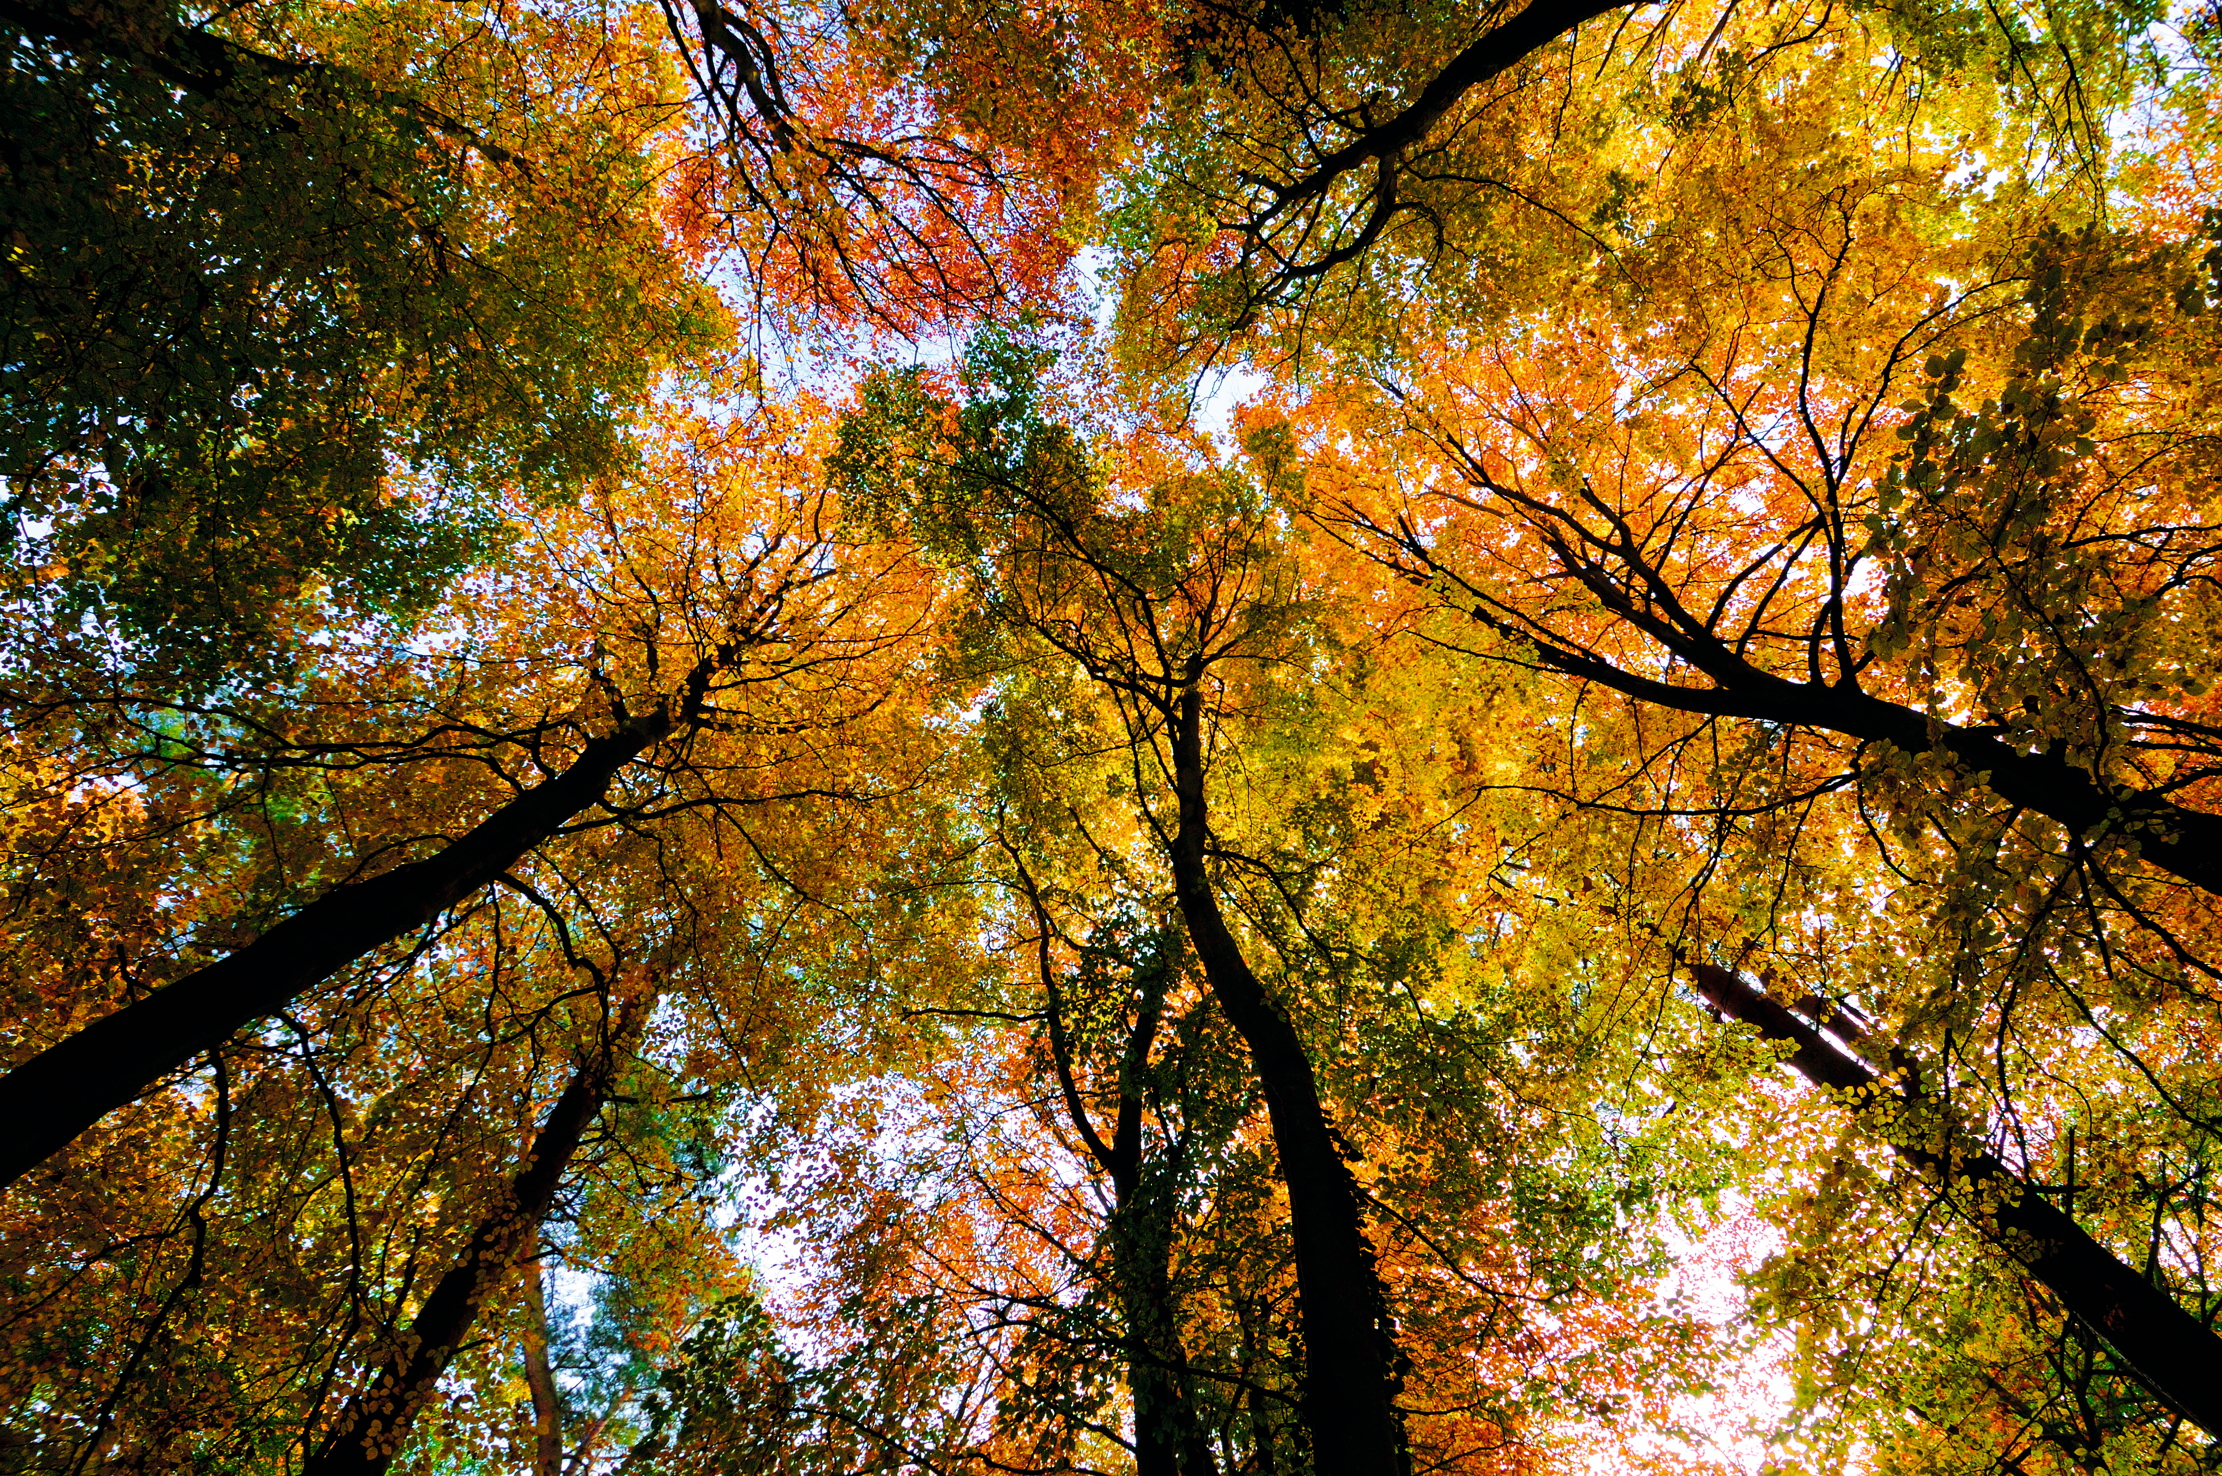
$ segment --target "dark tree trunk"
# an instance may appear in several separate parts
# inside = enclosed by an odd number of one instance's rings
[[[523,1350],[526,1380],[534,1415],[535,1439],[535,1476],[563,1476],[562,1403],[549,1355],[548,1326],[542,1265],[536,1260],[526,1267],[524,1281],[526,1320]]]
[[[511,867],[522,855],[602,797],[619,769],[675,727],[667,707],[587,744],[569,769],[518,796],[434,856],[332,890],[235,952],[103,1017],[0,1076],[0,1120],[13,1125],[0,1147],[0,1188],[15,1181],[107,1114],[148,1091],[164,1078],[374,949],[419,928]]]
[[[1203,784],[1201,695],[1194,670],[1173,717],[1174,774],[1179,811],[1171,858],[1178,902],[1190,939],[1215,999],[1249,1050],[1266,1103],[1282,1176],[1289,1191],[1305,1362],[1303,1404],[1318,1476],[1405,1476],[1409,1469],[1408,1449],[1396,1398],[1400,1385],[1387,1299],[1364,1228],[1361,1194],[1332,1131],[1308,1057],[1297,1032],[1250,969],[1217,904],[1206,866],[1208,823]]]
[[[1038,965],[1045,992],[1052,1059],[1067,1112],[1088,1151],[1112,1180],[1114,1206],[1108,1233],[1114,1283],[1125,1321],[1129,1391],[1134,1405],[1136,1476],[1219,1476],[1197,1414],[1170,1278],[1174,1204],[1170,1192],[1151,1192],[1144,1175],[1144,1096],[1152,1050],[1162,1021],[1166,970],[1144,980],[1135,1018],[1122,1049],[1117,1115],[1110,1142],[1103,1141],[1077,1088],[1050,948],[1051,922],[1034,881],[1021,864],[1019,877],[1039,923]]]
[[[1170,1274],[1173,1220],[1172,1196],[1159,1187],[1143,1185],[1139,1176],[1119,1189],[1113,1236],[1115,1266],[1128,1332],[1129,1383],[1134,1407],[1137,1476],[1218,1476],[1218,1469],[1195,1406],[1192,1380],[1175,1315]]]
[[[534,1251],[540,1225],[549,1212],[569,1161],[606,1100],[619,1042],[606,1040],[598,1052],[580,1065],[536,1134],[530,1152],[500,1203],[479,1226],[459,1261],[441,1278],[380,1369],[344,1408],[320,1448],[304,1464],[304,1476],[383,1476],[453,1358],[473,1330],[482,1308],[495,1299]]]
[[[1534,0],[1521,11],[1477,38],[1430,80],[1410,106],[1382,122],[1360,130],[1350,142],[1323,157],[1277,193],[1279,209],[1291,201],[1325,195],[1344,173],[1370,162],[1398,159],[1417,143],[1476,87],[1497,77],[1587,21],[1617,9],[1633,8],[1640,0]]]
[[[2024,753],[1988,733],[1936,720],[1915,709],[1880,699],[1851,687],[1791,682],[1736,664],[1742,669],[1724,672],[1735,684],[1711,695],[1713,702],[1694,709],[1753,717],[1765,721],[1832,731],[1870,742],[1886,742],[1908,753],[1945,752],[1975,774],[2000,798],[2058,822],[2076,838],[2118,833],[2134,840],[2145,860],[2207,891],[2222,893],[2222,817],[2182,806],[2167,797],[2101,781],[2085,769],[2047,752]]]
[[[1942,1149],[1894,1142],[1898,1156],[1944,1187],[1990,1240],[2057,1297],[2069,1314],[2112,1347],[2139,1380],[2183,1417],[2222,1437],[2222,1339],[2096,1240],[2000,1161],[1953,1133]],[[1811,1024],[1726,969],[1691,964],[1700,992],[1723,1012],[1758,1029],[1762,1034],[1798,1046],[1788,1062],[1813,1082],[1865,1101],[1915,1105],[1910,1087],[1895,1092],[1874,1068],[1839,1048]]]
[[[1629,671],[1589,652],[1557,645],[1477,604],[1466,611],[1480,623],[1533,647],[1540,665],[1611,688],[1644,703],[1695,714],[1748,718],[1772,724],[1836,733],[1868,743],[1887,743],[1909,754],[1939,752],[1951,756],[2002,799],[2061,824],[2078,842],[2109,834],[2129,837],[2147,862],[2209,892],[2222,893],[2222,816],[2180,805],[2168,796],[2106,781],[2053,753],[2021,751],[1989,732],[1954,724],[1865,692],[1853,684],[1791,681],[1760,669],[1719,641],[1641,615],[1623,600],[1607,606],[1705,676],[1711,685],[1677,685]],[[1429,576],[1449,573],[1420,550],[1410,550]]]

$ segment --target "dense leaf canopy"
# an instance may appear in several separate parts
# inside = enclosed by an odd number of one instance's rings
[[[2209,1225],[2222,1102],[2222,19],[2186,6],[1938,0],[1158,0],[562,3],[0,0],[0,1472],[1298,1476],[2201,1472],[2222,1464],[2222,1247]]]

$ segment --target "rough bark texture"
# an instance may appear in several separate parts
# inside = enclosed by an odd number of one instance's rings
[[[92,1023],[0,1077],[0,1119],[13,1127],[0,1149],[0,1188],[22,1176],[107,1114],[139,1096],[255,1019],[266,1017],[371,950],[415,930],[491,881],[601,797],[619,769],[675,727],[668,709],[660,709],[586,745],[569,769],[518,796],[434,856],[333,889],[228,957],[195,971]]]
[[[343,1410],[321,1447],[304,1465],[304,1476],[383,1476],[458,1350],[471,1334],[483,1307],[496,1298],[529,1255],[572,1155],[606,1100],[617,1049],[612,1041],[579,1068],[550,1111],[501,1203],[479,1226],[458,1262],[441,1278],[408,1328],[399,1334],[385,1363]]]
[[[1364,1228],[1361,1195],[1329,1124],[1315,1077],[1299,1036],[1246,963],[1215,899],[1206,868],[1208,822],[1203,785],[1201,695],[1192,683],[1178,702],[1173,739],[1179,822],[1171,857],[1179,908],[1214,998],[1248,1048],[1266,1103],[1283,1179],[1289,1191],[1306,1366],[1303,1401],[1318,1476],[1406,1476],[1410,1461],[1397,1396],[1396,1350],[1387,1325],[1387,1299]]]
[[[1896,1154],[1939,1184],[1970,1214],[1985,1235],[2055,1296],[2073,1317],[2105,1341],[2152,1392],[2208,1433],[2222,1437],[2222,1338],[2094,1239],[1999,1160],[1953,1134],[1941,1148],[1894,1142]],[[1875,1069],[1836,1046],[1819,1030],[1729,971],[1701,963],[1690,967],[1701,993],[1723,1012],[1756,1028],[1764,1035],[1798,1046],[1789,1063],[1815,1083],[1864,1099],[1912,1104],[1905,1091],[1895,1090]]]

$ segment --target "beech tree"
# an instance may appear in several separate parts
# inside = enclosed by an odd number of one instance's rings
[[[1517,1416],[1474,1389],[1472,1361],[1546,1339],[1505,1303],[1508,1282],[1561,1313],[1568,1343],[1599,1286],[1643,1263],[1644,1245],[1573,1271],[1543,1225],[1524,1222],[1519,1198],[1579,1224],[1620,1187],[1614,1150],[1566,1124],[1550,1148],[1514,1145],[1523,1110],[1465,1074],[1520,1046],[1472,1016],[1477,988],[1435,952],[1464,914],[1407,891],[1443,813],[1390,816],[1328,798],[1389,757],[1372,715],[1297,696],[1305,683],[1336,680],[1332,643],[1293,547],[1280,541],[1257,483],[1234,468],[1189,465],[1180,449],[1143,435],[1100,461],[1044,407],[1035,350],[991,338],[967,362],[964,398],[936,410],[916,375],[870,385],[831,465],[849,500],[909,534],[971,592],[973,657],[993,682],[992,754],[1014,828],[1014,886],[1027,899],[1012,927],[1033,959],[1037,1027],[1047,1130],[1112,1181],[1099,1241],[1115,1275],[1128,1232],[1118,1176],[1137,1169],[1087,1113],[1142,1111],[1129,1085],[1096,1110],[1082,1098],[1056,990],[1066,948],[1087,961],[1089,925],[1058,923],[1048,902],[1086,909],[1110,887],[1177,916],[1195,980],[1244,1049],[1247,1076],[1266,1106],[1274,1172],[1289,1188],[1303,1444],[1276,1454],[1254,1427],[1231,1439],[1218,1415],[1220,1458],[1231,1466],[1308,1458],[1325,1468],[1379,1459],[1407,1444],[1431,1463],[1487,1460],[1520,1442]],[[1138,1036],[1098,1029],[1110,1080],[1125,1079],[1124,1053],[1149,1036],[1144,1005],[1116,1006]],[[1246,774],[1267,742],[1292,773],[1277,797]],[[1445,1282],[1474,1272],[1438,1235],[1490,1266],[1495,1283],[1478,1297]],[[1367,738],[1324,769],[1319,739],[1356,720]],[[1422,1147],[1436,1113],[1476,1136]],[[1371,1427],[1343,1406],[1362,1397],[1390,1414]],[[1184,1355],[1201,1379],[1230,1378],[1201,1353]],[[1128,1311],[1127,1338],[1151,1338],[1150,1321]],[[1378,1075],[1390,1059],[1411,1074],[1404,1089]],[[1178,1234],[1182,1259],[1201,1257],[1193,1227]],[[1149,1312],[1177,1327],[1187,1319],[1177,1306]],[[1405,875],[1366,876],[1392,856]],[[1055,1346],[1047,1310],[1029,1322]],[[1202,1193],[1240,1199],[1225,1179]],[[1068,858],[1036,879],[1051,850]],[[1355,1437],[1387,1427],[1371,1451]],[[1409,1352],[1398,1327],[1422,1329]]]
[[[132,1024],[137,993],[224,947],[203,921],[240,930],[234,972],[257,961],[256,909],[283,925],[294,899],[350,898],[350,873],[411,881],[409,847],[444,855],[444,825],[467,831],[504,791],[533,801],[535,753],[553,769],[576,738],[666,671],[702,674],[697,719],[666,748],[580,797],[585,825],[552,815],[527,844],[486,864],[492,889],[457,891],[389,946],[308,923],[309,949],[337,943],[329,982],[304,977],[258,1021],[191,1020],[209,1039],[124,1092],[128,1104],[16,1188],[67,1223],[97,1183],[120,1189],[106,1216],[145,1249],[98,1273],[35,1253],[45,1291],[19,1304],[8,1372],[15,1398],[41,1401],[39,1446],[85,1460],[128,1430],[151,1451],[205,1447],[249,1464],[327,1443],[322,1402],[353,1393],[360,1359],[403,1319],[411,1284],[458,1261],[530,1137],[502,1120],[537,1117],[535,1083],[573,1002],[642,967],[662,977],[665,1019],[694,1018],[705,1037],[654,1059],[651,1084],[793,1037],[830,958],[781,974],[774,941],[841,924],[806,899],[838,896],[852,919],[874,910],[860,873],[836,885],[853,850],[799,839],[837,812],[861,816],[880,795],[896,810],[928,758],[904,733],[919,611],[884,564],[828,569],[818,494],[782,478],[811,461],[777,421],[674,441],[649,499],[638,482],[608,487],[544,531],[546,562],[483,581],[437,660],[379,649],[330,651],[315,686],[174,713],[144,762],[148,783],[78,803],[78,824],[18,833],[49,885],[15,900],[13,986],[22,1000],[57,991],[89,1016]],[[132,1368],[75,1362],[73,1325],[153,1349],[209,1326],[229,1299],[262,1291],[302,1311],[314,1335],[288,1351],[288,1321],[246,1320],[208,1374],[254,1367],[230,1409],[213,1388],[171,1407]],[[147,738],[120,701],[105,732],[70,734],[87,710],[49,713],[47,732],[78,739],[49,753],[90,765]],[[731,644],[719,604],[766,620],[741,664],[704,662],[703,642]],[[215,889],[201,908],[112,910],[152,883]],[[104,1001],[70,972],[132,948]],[[25,786],[18,799],[69,817],[68,769],[58,785]],[[498,1313],[516,1284],[500,1266],[473,1308]],[[57,1222],[32,1213],[19,1228],[32,1246]],[[199,1268],[219,1252],[236,1273],[224,1283]],[[931,826],[880,852],[893,860],[927,838]],[[675,1168],[651,1196],[691,1193]],[[258,1105],[243,1122],[224,1103],[234,1093]],[[233,774],[277,775],[239,796]],[[62,1033],[69,1018],[44,1011],[38,1028]],[[194,1183],[181,1220],[170,1190]],[[247,1232],[262,1212],[279,1236]],[[843,1075],[837,1052],[818,1080]],[[171,836],[205,837],[180,854]]]
[[[1804,145],[1751,95],[1683,133],[1679,161],[1626,208],[1615,262],[1628,293],[1601,294],[1587,329],[1580,308],[1510,314],[1443,359],[1375,358],[1369,380],[1314,399],[1323,453],[1308,469],[1308,509],[1332,535],[1408,582],[1421,638],[1563,680],[1582,707],[1582,746],[1619,756],[1606,764],[1570,751],[1526,782],[1594,812],[1656,817],[1651,843],[1679,857],[1617,900],[1685,950],[1703,936],[1717,966],[1756,958],[1812,995],[1855,994],[1888,1042],[1983,1101],[1993,1141],[2075,1183],[2107,1154],[2107,1128],[2156,1112],[2201,1138],[2198,1068],[2172,1074],[2174,1032],[2204,1035],[2204,869],[2199,660],[2174,642],[2206,624],[2194,576],[2206,540],[2203,399],[2174,390],[2205,363],[2206,243],[2132,227],[2032,225],[2046,210],[2077,219],[2051,179],[1955,196],[1944,157],[1781,170]],[[2148,1212],[2199,1236],[2202,1196],[2163,1190],[2137,1210],[2079,1188],[2060,1192],[2139,1242]],[[1824,117],[1848,78],[1784,53],[1776,94]],[[2197,1254],[2146,1263],[2146,1272],[2205,1321]],[[2055,1440],[2086,1449],[2124,1435],[2135,1414]],[[2099,1065],[2072,1033],[2095,1026],[2114,1063]],[[1700,219],[1711,221],[1702,255],[1674,245]],[[2077,1123],[2075,1168],[2054,1157],[2066,1139],[2060,1111]],[[1852,899],[1864,892],[1891,907],[1883,926]],[[2071,1108],[2039,1083],[2075,1079]],[[1838,112],[1854,134],[1879,122]]]
[[[850,428],[833,466],[853,496],[876,501],[928,550],[982,574],[968,591],[992,618],[1070,661],[1110,695],[1135,756],[1142,822],[1164,853],[1190,945],[1220,1007],[1244,1043],[1270,1113],[1281,1172],[1289,1187],[1306,1351],[1304,1402],[1317,1460],[1330,1468],[1386,1473],[1406,1469],[1405,1439],[1395,1405],[1393,1315],[1377,1273],[1358,1188],[1342,1158],[1309,1056],[1285,1009],[1266,991],[1230,929],[1208,872],[1210,821],[1206,791],[1206,681],[1219,686],[1218,665],[1264,662],[1278,619],[1269,550],[1240,506],[1153,509],[1143,518],[1104,509],[1069,434],[1030,415],[1022,358],[980,365],[986,383],[953,447],[911,447],[901,441],[934,419],[915,382],[890,384]]]
[[[176,676],[213,680],[243,663],[283,659],[284,613],[300,601],[358,619],[423,610],[447,577],[491,547],[505,490],[541,503],[559,498],[620,458],[624,418],[660,367],[709,346],[720,313],[634,202],[679,111],[637,29],[584,16],[548,17],[529,48],[501,47],[459,15],[367,6],[327,25],[267,7],[236,8],[202,24],[166,3],[84,7],[36,2],[8,9],[10,131],[4,209],[13,233],[4,280],[6,528],[15,601],[112,622]]]
[[[2213,819],[2212,24],[2137,6],[1074,4],[803,7],[715,0],[653,7],[8,7],[5,430],[0,1106],[15,1128],[0,1208],[0,1464],[36,1469],[1289,1473],[1735,1469],[1705,1433],[1747,1416],[1812,1471],[2188,1471],[2212,1464]],[[1712,1395],[1740,1374],[1790,1390],[1761,1416]]]

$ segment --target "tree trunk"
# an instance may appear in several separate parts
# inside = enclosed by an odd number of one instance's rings
[[[1220,1476],[1197,1414],[1185,1351],[1174,1314],[1169,1267],[1173,1205],[1170,1194],[1144,1189],[1138,1178],[1118,1192],[1114,1233],[1114,1261],[1128,1332],[1129,1385],[1133,1400],[1136,1442],[1136,1476]]]
[[[1790,682],[1738,664],[1722,673],[1735,682],[1719,695],[1717,710],[1771,722],[1828,730],[1871,742],[1882,741],[1914,755],[1934,750],[1950,754],[2000,798],[2056,821],[2079,840],[2116,833],[2134,839],[2144,860],[2206,891],[2222,893],[2222,817],[2182,806],[2167,797],[2100,780],[2085,769],[2047,752],[2023,752],[1991,735],[1938,720],[1915,709],[1874,697],[1853,687]]]
[[[1281,210],[1288,200],[1313,198],[1325,195],[1341,175],[1365,163],[1396,158],[1415,145],[1475,88],[1502,74],[1587,21],[1617,9],[1634,8],[1641,0],[1534,0],[1520,12],[1478,37],[1431,79],[1409,106],[1386,120],[1358,130],[1354,139],[1322,158],[1280,191]]]
[[[1302,1040],[1246,963],[1217,903],[1205,864],[1208,822],[1202,781],[1200,663],[1191,661],[1191,680],[1180,696],[1172,733],[1179,822],[1171,858],[1179,908],[1215,999],[1248,1048],[1266,1103],[1283,1179],[1289,1191],[1305,1361],[1303,1404],[1318,1476],[1407,1476],[1408,1448],[1395,1399],[1400,1386],[1386,1296],[1364,1228],[1361,1194],[1332,1132]]]
[[[333,889],[229,956],[176,980],[88,1025],[0,1077],[0,1120],[11,1127],[0,1147],[0,1189],[65,1146],[107,1113],[135,1099],[254,1020],[277,1012],[303,992],[369,952],[430,922],[436,915],[483,887],[603,795],[619,769],[675,727],[668,704],[586,744],[570,768],[518,796],[434,856]]]
[[[1716,639],[1646,618],[1623,601],[1607,606],[1709,679],[1711,686],[1682,686],[1632,672],[1586,651],[1559,646],[1475,603],[1464,610],[1476,621],[1533,648],[1539,664],[1656,706],[1702,715],[1743,718],[1889,744],[1909,754],[1947,753],[2001,799],[2061,824],[2078,842],[2116,834],[2132,839],[2147,862],[2209,892],[2222,894],[2222,816],[2180,805],[2167,795],[2107,781],[2053,753],[2021,751],[1991,733],[1943,721],[1915,708],[1874,696],[1853,684],[1789,680],[1760,669]],[[1425,551],[1406,545],[1416,563],[1403,568],[1416,583],[1451,573]]]
[[[2071,1316],[2108,1344],[2142,1383],[2186,1419],[2222,1438],[2222,1339],[2093,1238],[2004,1164],[1953,1132],[1939,1149],[1908,1143],[1892,1143],[1896,1154],[1936,1182],[1969,1213],[1985,1236],[2056,1296]],[[1915,1105],[1911,1092],[1894,1092],[1872,1067],[1839,1048],[1812,1025],[1730,972],[1708,964],[1690,965],[1701,993],[1725,1013],[1757,1028],[1764,1035],[1798,1046],[1789,1063],[1814,1083],[1845,1093],[1858,1100]]]
[[[377,1374],[348,1402],[320,1448],[304,1463],[304,1476],[383,1476],[448,1366],[474,1328],[482,1308],[497,1297],[531,1251],[571,1157],[605,1102],[621,1043],[647,1011],[643,1006],[630,1010],[624,1022],[575,1073],[549,1113],[500,1204],[480,1224],[459,1261],[440,1280]]]
[[[1198,1419],[1171,1288],[1170,1270],[1173,1200],[1169,1193],[1146,1194],[1144,1175],[1144,1085],[1162,1018],[1167,968],[1146,980],[1121,1056],[1117,1118],[1108,1144],[1093,1123],[1078,1091],[1050,949],[1051,922],[1036,883],[1020,862],[1018,875],[1038,921],[1037,962],[1045,993],[1052,1060],[1067,1113],[1088,1152],[1112,1179],[1113,1209],[1107,1237],[1112,1253],[1112,1275],[1126,1325],[1128,1384],[1134,1412],[1136,1476],[1219,1476]]]
[[[526,1381],[534,1415],[535,1443],[535,1476],[563,1476],[561,1402],[550,1359],[543,1269],[537,1258],[527,1265],[524,1282],[526,1316],[523,1351]]]

